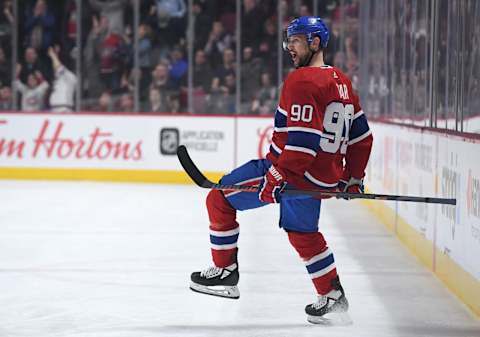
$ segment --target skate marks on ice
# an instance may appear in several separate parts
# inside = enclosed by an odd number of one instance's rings
[[[307,317],[307,321],[313,324],[323,326],[349,326],[353,324],[353,321],[351,317],[348,312],[340,312],[342,313],[331,312],[319,317],[320,316],[316,316],[308,315]]]

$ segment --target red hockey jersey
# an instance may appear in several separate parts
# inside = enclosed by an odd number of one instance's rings
[[[335,188],[341,178],[348,181],[349,177],[362,178],[369,158],[373,139],[368,124],[366,117],[360,106],[358,96],[353,92],[350,79],[338,69],[330,66],[323,67],[302,67],[289,74],[283,85],[279,106],[275,114],[274,130],[271,147],[267,157],[275,166],[280,168],[286,175],[287,182],[299,188],[311,188],[315,187],[323,189]]]

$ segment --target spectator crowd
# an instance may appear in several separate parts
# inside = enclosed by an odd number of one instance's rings
[[[193,45],[193,69],[189,69],[187,46],[188,9],[186,0],[139,0],[139,26],[135,27],[134,13],[136,0],[84,0],[80,11],[75,0],[17,0],[18,9],[14,12],[12,0],[0,0],[0,111],[12,110],[15,104],[23,111],[75,112],[76,93],[81,93],[81,110],[86,111],[130,113],[135,111],[135,89],[138,84],[139,112],[179,113],[188,111],[188,73],[193,72],[193,112],[204,114],[216,113],[273,114],[276,108],[279,90],[278,67],[279,58],[278,39],[278,7],[282,12],[282,31],[294,16],[313,14],[312,1],[284,0],[262,0],[243,0],[241,12],[241,42],[236,40],[236,0],[195,0],[192,7],[194,36]],[[327,63],[337,65],[355,80],[357,73],[356,39],[358,10],[356,1],[349,1],[347,13],[351,19],[346,38],[340,36],[339,0],[319,1],[319,15],[328,19],[331,29],[331,39],[327,53]],[[237,111],[236,100],[237,75],[241,78],[241,111]],[[17,64],[12,63],[12,33],[17,32]],[[291,69],[289,56],[285,52],[281,69],[284,77]],[[241,45],[240,61],[236,59],[237,42]],[[137,61],[134,48],[135,33],[138,39]],[[237,74],[237,62],[241,63],[241,73]],[[81,76],[75,72],[80,63]],[[77,31],[79,19],[82,29]],[[18,94],[14,105],[14,91]]]

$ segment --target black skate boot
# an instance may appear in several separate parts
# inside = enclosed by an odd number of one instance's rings
[[[213,266],[201,272],[193,272],[191,275],[191,280],[190,289],[196,292],[217,296],[235,299],[238,299],[240,295],[237,285],[239,281],[238,263],[234,263],[226,268],[221,268]]]
[[[347,325],[352,323],[347,313],[349,304],[345,296],[345,294],[338,277],[332,280],[332,284],[333,290],[326,295],[322,295],[318,297],[318,301],[305,307],[305,311],[308,315],[307,320],[311,323],[315,324],[334,325]]]

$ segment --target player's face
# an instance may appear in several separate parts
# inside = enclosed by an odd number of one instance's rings
[[[305,35],[291,35],[287,40],[287,48],[290,54],[293,63],[296,68],[300,66],[305,65],[309,57],[309,51],[307,41]]]

